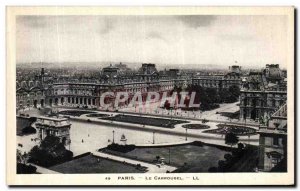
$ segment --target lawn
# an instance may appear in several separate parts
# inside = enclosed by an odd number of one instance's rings
[[[152,148],[138,148],[125,154],[131,157],[136,157],[141,160],[151,162],[156,162],[156,156],[159,156],[161,158],[165,158],[165,162],[169,165],[169,155],[170,157],[170,165],[178,167],[188,166],[186,172],[207,172],[209,167],[218,165],[218,161],[224,159],[224,155],[228,152],[212,146],[202,145],[204,146],[190,145],[183,145],[179,146]]]
[[[234,133],[235,135],[242,136],[252,135],[256,134],[256,130],[253,128],[246,127],[242,126],[233,125],[223,124],[218,124],[218,129],[207,130],[203,131],[204,133],[221,134]]]
[[[50,167],[49,169],[62,173],[69,174],[76,174],[95,173],[144,173],[144,171],[136,168],[136,166],[131,164],[118,162],[119,161],[115,161],[91,155],[87,155],[87,156],[82,157],[68,162]]]
[[[211,126],[200,124],[187,124],[182,126],[183,128],[192,129],[209,129],[210,127]]]
[[[86,114],[90,114],[97,113],[92,111],[76,110],[63,110],[65,111],[61,111],[57,113],[63,115],[78,116],[76,117]]]
[[[187,123],[187,121],[179,120],[168,119],[160,118],[146,117],[127,115],[117,115],[113,117],[102,118],[104,119],[114,121],[130,123],[145,125],[149,125],[154,126],[166,128],[175,128],[173,127],[177,124],[183,123]]]
[[[111,116],[107,114],[95,113],[93,114],[86,115],[88,116],[86,117],[99,118],[103,117],[107,117]]]

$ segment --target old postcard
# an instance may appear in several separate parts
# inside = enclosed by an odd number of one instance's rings
[[[7,185],[191,185],[294,185],[295,152],[294,113],[294,7],[7,7],[6,45],[7,53]]]

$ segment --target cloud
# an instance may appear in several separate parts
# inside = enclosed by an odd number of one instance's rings
[[[147,35],[147,38],[152,39],[156,39],[161,40],[165,42],[168,42],[167,39],[165,39],[159,32],[151,31],[153,32],[149,32]]]
[[[103,35],[108,33],[114,29],[114,23],[111,19],[107,18],[105,18],[105,19],[101,21],[103,22],[100,28],[100,34]]]
[[[183,16],[177,16],[177,19],[181,21],[182,23],[191,28],[197,29],[197,28],[201,27],[210,26],[212,23],[216,18],[216,16],[206,15],[187,15]]]
[[[221,34],[217,36],[220,39],[218,40],[229,41],[251,41],[255,39],[253,35],[249,35],[247,34],[243,35],[235,34]]]
[[[17,21],[17,25],[20,25],[18,24],[32,28],[42,28],[46,26],[47,16],[17,16],[16,23]]]
[[[37,62],[41,61],[50,62],[70,61],[74,62],[87,61],[95,62],[108,61],[145,62],[183,64],[230,64],[234,60],[239,60],[242,65],[268,63],[286,63],[287,21],[286,17],[270,16],[229,16],[189,15],[170,15],[166,16],[156,15],[135,16],[131,15],[99,15],[73,16],[18,16],[16,40],[17,52],[17,62]],[[221,53],[216,56],[216,52]]]

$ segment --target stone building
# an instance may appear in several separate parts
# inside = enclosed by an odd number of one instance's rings
[[[282,170],[286,169],[286,161],[287,139],[287,105],[285,102],[277,111],[273,113],[270,119],[266,125],[261,126],[258,132],[260,136],[259,141],[259,147],[260,151],[258,167],[260,171],[269,171],[273,169],[277,165],[281,164],[283,168]]]
[[[242,79],[242,86],[240,92],[240,119],[250,119],[258,121],[271,116],[273,112],[279,108],[282,104],[286,102],[287,98],[287,80],[282,76],[278,65],[267,65],[267,67],[261,71],[254,71],[249,73],[247,77]]]
[[[32,82],[34,81],[22,81],[21,83],[17,82],[16,87],[17,88],[16,93],[16,101],[17,107],[18,109],[22,109],[26,107],[32,106],[36,108],[39,107],[43,107],[45,104],[45,91],[41,83],[38,81]]]
[[[68,145],[71,143],[70,138],[70,131],[71,125],[68,119],[64,118],[44,117],[38,117],[36,123],[35,121],[35,125],[38,131],[38,135],[40,140],[42,140],[47,136],[51,135],[60,138],[60,140],[64,145]]]
[[[196,76],[192,78],[192,81],[193,85],[198,85],[205,88],[213,88],[218,90],[223,89],[227,89],[232,86],[236,86],[240,87],[241,85],[241,67],[239,66],[232,66],[228,68],[231,69],[225,74],[202,75]]]
[[[175,69],[168,71],[165,77],[161,78],[154,64],[143,64],[137,72],[126,70],[124,65],[120,63],[119,67],[113,66],[111,65],[102,69],[100,77],[96,82],[94,79],[90,82],[85,80],[82,82],[75,78],[66,78],[60,82],[56,80],[46,81],[41,79],[45,78],[38,78],[41,80],[34,83],[30,83],[30,85],[25,81],[22,86],[17,82],[17,106],[19,107],[25,104],[26,107],[42,107],[46,105],[53,106],[67,106],[74,107],[97,108],[100,106],[100,97],[106,92],[112,92],[115,94],[105,97],[104,103],[113,103],[117,92],[127,92],[129,96],[128,100],[124,103],[120,103],[121,105],[129,103],[136,92],[141,92],[143,101],[146,101],[147,92],[157,92],[162,95],[165,92],[169,92],[173,89],[175,85],[180,86],[185,86],[191,82],[188,75],[181,75],[179,70]],[[44,70],[42,69],[40,76],[44,76]]]

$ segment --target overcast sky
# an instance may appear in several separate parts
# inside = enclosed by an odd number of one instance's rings
[[[249,66],[262,67],[266,64],[277,63],[282,67],[286,67],[287,43],[287,17],[283,16],[17,16],[17,63],[30,62],[107,62],[129,62],[167,64],[180,65],[203,64],[231,65],[237,63],[242,66]]]

